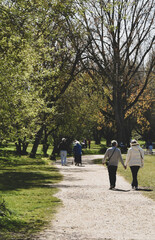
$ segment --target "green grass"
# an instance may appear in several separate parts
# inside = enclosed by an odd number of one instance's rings
[[[93,155],[98,154],[96,155],[100,154],[104,154],[102,153],[106,151],[106,142],[102,140],[100,144],[95,144],[95,141],[91,141],[91,145],[90,150],[87,146],[87,149],[83,148],[82,151],[84,155],[91,155],[95,154]],[[103,152],[102,150],[103,148]]]
[[[10,148],[8,148],[3,151],[0,148],[0,230],[0,239],[26,239],[32,234],[41,229],[44,225],[48,223],[49,218],[51,219],[56,210],[56,208],[60,203],[59,199],[53,196],[58,190],[54,187],[50,187],[50,184],[56,183],[62,179],[62,177],[56,168],[50,164],[52,162],[47,159],[35,158],[37,159],[32,159],[27,156],[18,157],[13,154],[13,150]]]
[[[40,144],[38,147],[37,151],[37,155],[42,155],[43,153],[42,148],[44,147]],[[51,155],[53,148],[53,147],[54,146],[50,145],[47,151],[47,154],[50,155]],[[28,153],[30,153],[32,149],[33,145],[34,144],[29,144],[27,150]]]
[[[138,175],[139,188],[145,189],[142,192],[144,195],[155,200],[155,156],[151,155],[145,155],[144,160],[144,167],[142,168],[140,168]],[[119,163],[118,170],[118,174],[119,174],[125,178],[130,184],[132,179],[130,168],[128,167],[125,171],[121,163]],[[95,160],[96,165],[97,164],[101,164],[101,160]],[[126,156],[124,153],[123,156],[124,162]]]
[[[139,169],[138,176],[139,188],[144,188],[142,189],[146,190],[146,191],[142,191],[142,193],[151,198],[154,200],[155,200],[155,156],[151,155],[145,155],[144,158],[144,167]],[[127,181],[131,183],[132,177],[131,172],[129,166],[125,171],[121,164],[119,164],[118,171],[118,173],[124,177]],[[125,155],[123,155],[123,159],[125,160]],[[148,190],[152,190],[151,191],[147,191],[148,188]]]

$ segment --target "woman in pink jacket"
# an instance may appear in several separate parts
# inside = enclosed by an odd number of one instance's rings
[[[125,165],[127,166],[128,164],[130,168],[132,173],[132,188],[138,190],[138,182],[137,178],[138,172],[141,166],[142,168],[144,164],[144,153],[143,149],[139,146],[139,144],[136,140],[132,140],[130,144],[131,147],[129,148],[127,153]]]

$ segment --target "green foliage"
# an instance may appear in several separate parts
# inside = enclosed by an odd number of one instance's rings
[[[1,103],[0,116],[0,134],[2,139],[15,139],[19,137],[30,137],[33,129],[34,129],[34,120],[36,116],[36,112],[33,111],[37,109],[36,108],[34,99],[35,97],[34,90],[31,83],[29,78],[33,71],[33,67],[36,56],[34,51],[30,44],[29,38],[26,38],[25,32],[26,28],[26,21],[27,17],[22,13],[26,10],[25,4],[23,4],[19,1],[18,3],[8,2],[5,4],[1,0],[0,7],[0,24],[1,30],[0,43],[1,47],[0,56],[0,70],[1,74],[0,79],[0,99]],[[33,97],[31,96],[33,91]]]
[[[53,132],[59,140],[64,136],[72,140],[76,139],[83,140],[84,138],[89,139],[93,139],[93,134],[97,127],[96,121],[98,113],[98,107],[99,101],[98,92],[93,90],[96,88],[92,85],[92,81],[90,77],[86,74],[81,74],[81,76],[76,78],[70,85],[66,91],[62,96],[57,102],[55,120],[52,124],[56,127]],[[50,123],[49,130],[52,125]]]
[[[65,16],[72,15],[72,2],[68,1],[65,5],[59,1],[55,1],[53,5],[51,1],[44,0],[40,1],[0,1],[0,25],[1,29],[0,44],[1,48],[0,55],[0,70],[1,74],[0,79],[0,99],[1,103],[0,116],[0,131],[1,141],[5,138],[15,140],[19,138],[23,140],[25,138],[30,141],[43,123],[48,125],[53,117],[55,110],[53,104],[53,100],[57,99],[69,84],[70,72],[75,73],[71,69],[75,59],[75,54],[69,42],[65,26]]]
[[[137,80],[138,76],[132,81],[128,81],[128,76],[130,76],[137,67],[137,61],[131,60],[129,52],[132,51],[131,45],[137,43],[128,38],[136,35],[132,34],[126,34],[121,25],[135,31],[135,28],[131,28],[130,21],[128,21],[128,11],[133,8],[137,9],[135,5],[114,1],[113,4],[102,1],[77,1],[69,0],[64,2],[59,0],[53,1],[48,0],[26,1],[0,1],[0,100],[1,104],[0,113],[0,143],[9,139],[17,141],[19,139],[22,141],[32,142],[37,133],[40,128],[44,127],[42,141],[47,144],[55,142],[57,137],[58,141],[64,135],[70,138],[92,138],[95,132],[100,131],[108,141],[116,134],[116,116],[114,119],[114,112],[120,108],[120,113],[125,113],[127,105],[127,101],[126,96],[129,96],[131,86],[139,88],[139,84],[132,84]],[[119,60],[120,66],[116,75],[116,60]],[[138,53],[142,53],[136,46],[133,51],[137,49]],[[113,93],[113,88],[115,91],[117,86],[117,94]],[[106,43],[106,39],[110,39],[110,43]],[[120,105],[114,109],[115,103]],[[121,99],[112,99],[117,96]],[[133,123],[129,122],[131,129]],[[120,49],[119,44],[124,44]],[[99,114],[99,108],[103,114]],[[146,25],[141,24],[145,29]],[[150,22],[150,29],[153,27]],[[146,14],[141,14],[145,18]],[[121,48],[120,54],[117,54]],[[137,18],[133,17],[133,21]],[[130,129],[127,125],[126,129]],[[131,66],[124,66],[127,64]]]

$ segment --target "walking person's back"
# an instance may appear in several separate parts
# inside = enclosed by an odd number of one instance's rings
[[[110,185],[110,189],[114,189],[116,184],[116,174],[119,161],[120,160],[124,168],[126,168],[125,166],[122,158],[120,149],[117,148],[118,144],[117,141],[113,140],[111,143],[112,147],[108,148],[104,156],[103,161],[103,165],[106,161],[106,159],[110,160],[108,162],[108,169]]]
[[[63,166],[67,164],[67,155],[68,147],[67,142],[65,138],[62,138],[62,140],[59,146],[60,155],[61,159],[61,165]]]
[[[82,148],[79,141],[78,142],[76,139],[75,144],[73,148],[73,152],[74,156],[75,165],[79,166],[80,163],[82,166],[82,161],[81,157],[82,153]]]
[[[129,148],[127,153],[125,165],[127,166],[128,164],[130,168],[132,173],[132,182],[131,184],[132,188],[138,190],[138,182],[137,178],[138,172],[141,166],[142,168],[144,164],[144,153],[143,149],[139,146],[139,144],[136,140],[132,140],[130,144],[131,147]]]

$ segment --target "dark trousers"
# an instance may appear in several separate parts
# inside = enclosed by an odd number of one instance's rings
[[[75,163],[77,164],[81,163],[80,164],[82,163],[81,159],[81,155],[79,154],[80,155],[75,155],[74,158]]]
[[[115,187],[116,182],[116,178],[117,166],[109,165],[111,166],[108,166],[109,179],[110,183],[110,187]]]
[[[132,179],[133,177],[132,183],[131,185],[133,185],[131,186],[137,188],[138,186],[138,182],[137,177],[140,166],[132,166],[130,167],[132,174]]]

